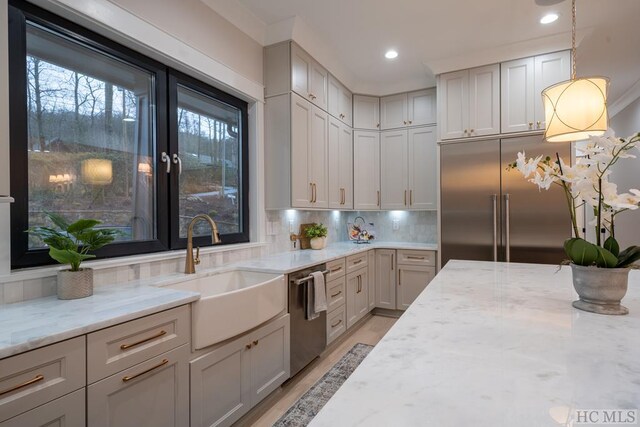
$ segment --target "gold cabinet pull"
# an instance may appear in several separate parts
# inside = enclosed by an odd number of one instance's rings
[[[539,130],[541,126],[541,121],[537,121],[536,124],[536,126]]]
[[[1,391],[0,392],[0,396],[16,391],[20,389],[44,380],[44,376],[40,374],[38,374],[32,379],[20,384],[13,386],[8,389]]]
[[[332,270],[330,270],[330,274],[331,273],[337,272],[342,270],[342,266],[340,266]]]
[[[316,203],[317,201],[317,187],[315,183],[313,183],[313,203]]]
[[[409,203],[411,207],[412,205],[412,190],[409,190]]]
[[[355,265],[362,263],[363,260],[361,259],[359,259],[355,261],[352,263]]]
[[[394,270],[394,255],[392,252],[391,257],[391,270]]]
[[[404,190],[404,204],[406,207],[407,203],[407,192],[408,191]]]
[[[165,365],[169,363],[169,359],[163,359],[160,363],[152,367],[137,374],[123,377],[122,380],[123,382],[127,382],[132,380],[140,376],[148,373]]]
[[[377,206],[380,206],[380,192],[381,191],[377,190]]]
[[[254,342],[253,340],[253,345],[256,346],[259,344],[259,340],[255,340]]]
[[[146,338],[134,343],[130,344],[123,344],[120,346],[121,350],[125,350],[142,344],[160,337],[164,336],[167,332],[163,330],[162,329],[159,333],[153,336]]]
[[[311,203],[313,203],[314,202],[313,197],[314,192],[313,189],[313,183],[309,183],[311,192],[311,197],[309,201]]]
[[[336,297],[342,293],[342,291],[338,291],[337,293],[331,295],[331,298],[335,298]]]
[[[405,258],[409,259],[418,260],[423,260],[426,258],[423,256],[408,256]]]
[[[339,319],[337,323],[336,321],[336,323],[331,325],[332,328],[334,328],[341,324],[342,323],[342,319]]]
[[[533,122],[529,122],[528,125],[530,130],[531,129],[533,128]]]
[[[245,346],[245,347],[247,350],[252,348],[252,344],[250,343],[246,345]]]

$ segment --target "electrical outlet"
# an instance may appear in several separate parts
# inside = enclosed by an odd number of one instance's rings
[[[393,221],[392,219],[392,230],[394,231],[398,231],[399,229],[399,221],[398,219],[394,219]]]

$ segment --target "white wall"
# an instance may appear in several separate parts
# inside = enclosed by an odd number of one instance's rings
[[[615,165],[611,178],[618,186],[619,192],[625,192],[631,188],[640,189],[640,148],[633,153],[638,158],[632,159],[624,159]],[[622,247],[625,248],[631,245],[640,245],[640,209],[622,213],[616,217],[616,237]],[[610,119],[610,127],[614,129],[618,137],[625,137],[640,132],[640,98],[638,98],[623,110]]]

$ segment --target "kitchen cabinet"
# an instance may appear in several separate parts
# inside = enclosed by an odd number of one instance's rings
[[[369,286],[368,279],[369,281],[368,269],[366,265],[357,270],[346,275],[346,281],[347,296],[346,301],[346,313],[347,329],[351,327],[368,313],[369,302],[368,293]]]
[[[432,127],[422,127],[405,130],[385,131],[381,133],[381,156],[384,160],[381,164],[381,209],[436,209],[437,177],[436,129]]]
[[[435,275],[435,252],[419,250],[400,250],[376,249],[376,307],[394,310],[405,310],[426,287]]]
[[[190,353],[189,345],[184,345],[87,386],[87,423],[93,427],[111,426],[116,427],[159,427],[164,426],[168,427],[183,426],[189,424],[189,388],[188,365]]]
[[[376,261],[375,250],[370,250],[367,252],[368,260],[368,293],[369,299],[368,310],[369,312],[375,308],[376,300],[376,291],[375,289],[376,285],[375,281],[376,273]]]
[[[462,138],[476,136],[496,134],[500,133],[500,68],[498,64],[486,66],[443,74],[438,77],[437,97],[439,116],[438,125],[441,140]]]
[[[289,315],[287,314],[252,332],[234,340],[190,362],[191,394],[191,427],[216,426],[228,426],[232,424],[289,378],[289,344]]]
[[[353,97],[352,93],[333,76],[329,74],[328,91],[328,113],[341,121],[348,126],[352,126]]]
[[[351,128],[334,117],[329,117],[328,142],[328,202],[329,208],[338,209],[353,209],[353,137]]]
[[[501,64],[501,113],[502,133],[507,133],[540,130],[545,128],[544,110],[541,97],[542,90],[549,86],[570,79],[570,51],[562,51],[548,54],[525,58],[507,62]]]
[[[380,126],[382,130],[432,124],[436,124],[436,92],[432,89],[405,93],[380,98]]]
[[[380,209],[380,133],[376,131],[354,131],[354,148],[353,152],[354,160],[354,169],[353,173],[354,177],[354,210],[376,210]]]
[[[328,90],[329,74],[327,70],[315,60],[299,46],[291,42],[291,90],[313,103],[313,104],[326,111],[328,106]]]
[[[372,130],[380,130],[380,98],[372,96],[358,95],[353,95],[353,126],[355,129]]]
[[[327,333],[327,346],[345,332],[347,327],[346,314],[346,307],[345,303],[347,299],[346,290],[346,258],[342,258],[327,263],[326,267],[329,272],[326,276],[329,280],[326,282],[327,296],[327,323],[326,327]],[[353,265],[353,258],[350,256],[350,264]]]
[[[84,388],[59,398],[12,418],[0,423],[0,427],[51,427],[55,426],[74,427],[85,427],[85,392]]]
[[[291,206],[299,208],[328,208],[327,163],[328,128],[328,114],[297,95],[291,94]]]

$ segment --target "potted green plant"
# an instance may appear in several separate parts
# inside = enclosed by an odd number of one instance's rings
[[[71,268],[57,271],[57,294],[59,299],[73,299],[87,297],[93,294],[93,270],[89,268],[81,268],[81,263],[87,259],[95,258],[95,255],[88,253],[96,250],[113,241],[117,235],[122,234],[118,230],[106,228],[94,228],[102,222],[94,219],[82,219],[69,224],[62,216],[52,213],[46,212],[47,216],[58,229],[42,226],[29,228],[26,232],[40,237],[49,248],[49,255],[56,261],[62,264],[68,264]]]
[[[548,189],[553,185],[561,186],[565,194],[574,236],[565,242],[564,249],[570,260],[574,287],[580,298],[573,302],[573,306],[582,310],[603,314],[627,314],[629,310],[620,304],[627,290],[629,271],[640,258],[640,246],[633,246],[621,251],[615,236],[615,218],[619,213],[640,208],[640,189],[631,189],[626,193],[618,193],[616,184],[609,180],[612,166],[621,159],[636,157],[630,152],[640,141],[640,133],[627,138],[617,138],[610,131],[602,137],[590,137],[589,143],[581,149],[582,155],[572,167],[556,154],[556,159],[542,156],[527,159],[524,152],[518,153],[518,158],[509,168],[520,170],[525,178],[542,189]],[[584,206],[592,210],[595,219],[588,224],[595,228],[595,242],[590,242],[585,239],[578,224],[578,210]],[[602,229],[608,235],[604,240]]]
[[[327,227],[321,223],[319,224],[314,224],[306,229],[305,234],[307,238],[310,238],[310,243],[312,248],[317,250],[322,249],[326,246],[326,237],[328,233]]]

